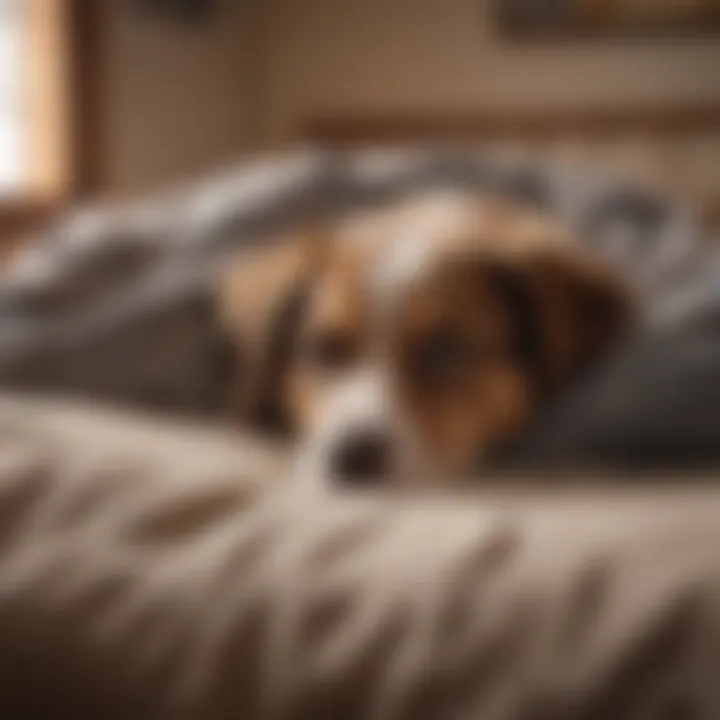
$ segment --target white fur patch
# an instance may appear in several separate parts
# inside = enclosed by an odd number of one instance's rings
[[[381,298],[393,299],[409,285],[423,278],[437,265],[438,261],[447,250],[446,240],[467,225],[467,205],[462,194],[446,191],[411,207],[400,221],[395,235],[388,238],[383,251],[378,255],[376,267],[371,279],[372,285],[371,290]]]

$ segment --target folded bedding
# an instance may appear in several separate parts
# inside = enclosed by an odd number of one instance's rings
[[[228,430],[91,405],[5,395],[0,398],[0,710],[1,717],[58,718],[379,718],[383,719],[514,718],[712,718],[720,716],[717,676],[720,632],[720,494],[710,487],[611,490],[590,486],[574,493],[516,489],[398,502],[390,497],[348,497],[312,492],[289,483],[277,450],[234,437]]]
[[[212,300],[213,281],[230,253],[259,242],[266,242],[299,225],[427,187],[457,186],[501,193],[561,215],[575,230],[578,237],[615,261],[642,298],[644,322],[633,342],[570,402],[549,410],[513,460],[527,467],[607,466],[630,468],[638,465],[683,468],[695,457],[716,465],[720,460],[720,403],[709,401],[720,393],[717,318],[720,296],[720,260],[718,249],[685,207],[608,178],[592,177],[562,167],[546,167],[475,154],[426,149],[400,149],[354,153],[306,152],[248,162],[224,174],[140,203],[81,209],[54,224],[28,246],[0,277],[0,384],[6,387],[54,390],[216,418],[226,413],[233,377],[227,362],[227,349],[218,337]]]

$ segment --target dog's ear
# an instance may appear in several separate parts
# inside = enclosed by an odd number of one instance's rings
[[[322,242],[319,233],[307,232],[260,247],[251,248],[238,253],[219,281],[217,304],[221,331],[230,339],[237,361],[236,383],[230,403],[243,420],[272,431],[285,430],[285,413],[283,405],[283,378],[288,369],[312,278],[319,264]]]
[[[539,371],[543,379],[552,383],[564,380],[610,352],[632,326],[636,315],[635,299],[621,272],[573,235],[572,230],[554,217],[521,211],[514,205],[500,200],[483,206],[481,216],[482,231],[479,236],[486,239],[481,247],[486,260],[490,257],[491,276],[518,322],[517,353]]]
[[[553,375],[561,379],[581,370],[610,352],[623,338],[632,325],[635,314],[633,298],[617,272],[606,263],[595,257],[577,244],[567,246],[537,249],[526,257],[527,267],[539,298],[546,355]]]

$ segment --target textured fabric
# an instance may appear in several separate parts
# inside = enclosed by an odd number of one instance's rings
[[[653,472],[682,469],[688,471],[720,466],[720,314],[710,304],[701,312],[697,307],[691,318],[645,333],[634,339],[590,378],[538,416],[534,426],[508,460],[530,468],[596,469]]]
[[[7,386],[77,392],[170,409],[218,415],[229,377],[218,372],[218,339],[213,322],[211,288],[222,253],[283,231],[307,218],[321,216],[337,204],[338,180],[333,159],[321,153],[300,153],[246,163],[237,169],[159,197],[125,205],[79,209],[30,242],[0,279],[0,382]]]
[[[720,717],[718,674],[720,630],[720,494],[713,490],[617,491],[587,489],[581,494],[498,493],[410,501],[312,494],[285,484],[277,456],[220,430],[176,425],[133,414],[7,397],[0,399],[0,713],[7,718],[269,718],[486,719],[567,718],[628,720]]]
[[[221,411],[225,377],[218,378],[216,336],[210,305],[213,276],[227,252],[263,240],[317,219],[422,188],[441,185],[488,188],[558,213],[575,227],[579,236],[620,261],[635,283],[654,298],[648,306],[662,315],[680,287],[686,287],[708,263],[701,233],[682,210],[660,199],[562,170],[512,163],[478,155],[417,149],[342,155],[310,152],[244,163],[237,169],[163,196],[121,206],[83,208],[55,225],[30,245],[0,278],[0,381],[6,385],[76,391],[163,407],[215,414]]]
[[[561,214],[577,230],[579,238],[616,259],[645,299],[649,325],[596,380],[585,385],[580,393],[540,417],[537,430],[511,458],[530,466],[637,464],[686,467],[690,459],[720,465],[720,403],[707,401],[720,393],[717,313],[720,306],[720,262],[717,248],[708,243],[682,207],[621,185],[556,168],[525,165],[473,154],[401,149],[342,155],[309,152],[249,162],[232,171],[168,195],[125,206],[79,210],[32,243],[0,278],[0,385],[61,391],[218,418],[226,411],[236,369],[228,361],[228,350],[216,328],[211,287],[227,253],[320,218],[432,185],[488,188]]]

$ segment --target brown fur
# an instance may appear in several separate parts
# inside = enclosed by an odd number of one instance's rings
[[[429,194],[385,209],[338,221],[323,242],[301,236],[251,258],[242,257],[221,287],[220,311],[226,327],[254,352],[253,366],[266,368],[271,319],[303,279],[310,280],[293,342],[295,350],[276,378],[247,375],[243,406],[247,409],[249,396],[267,394],[262,384],[272,385],[272,398],[300,436],[315,425],[338,376],[359,362],[371,362],[387,371],[395,404],[410,423],[427,457],[441,468],[465,466],[479,451],[492,451],[518,435],[544,397],[560,388],[575,372],[607,351],[627,328],[632,314],[627,294],[615,274],[571,239],[555,221],[503,203],[466,195]],[[392,263],[396,238],[403,238],[409,250],[416,239],[427,247],[417,260],[422,265],[392,303],[392,311],[379,310],[368,281]],[[507,301],[509,289],[537,316],[542,368],[529,368],[530,359],[517,356],[517,307]],[[469,356],[440,381],[424,378],[423,358],[438,336],[446,336]]]

